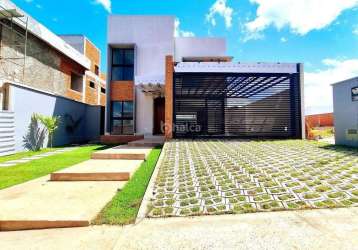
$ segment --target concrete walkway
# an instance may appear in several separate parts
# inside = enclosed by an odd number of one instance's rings
[[[140,166],[143,160],[110,160],[89,160],[51,174],[47,176],[12,187],[0,191],[0,231],[52,228],[84,226],[88,226],[91,220],[93,220],[107,203],[111,200],[118,190],[122,188],[132,175]],[[125,152],[126,155],[136,154],[138,150],[145,155],[149,154],[150,148],[142,149],[124,147],[111,150],[110,153],[116,159],[116,155]]]
[[[18,164],[25,163],[35,160],[50,156],[70,151],[75,149],[78,147],[67,147],[65,148],[64,148],[49,152],[39,154],[29,157],[25,157],[20,159],[7,161],[2,163],[0,163],[0,168],[3,167],[9,167],[14,166]]]
[[[65,249],[185,249],[292,249],[355,249],[358,244],[358,208],[345,208],[341,209],[331,209],[279,212],[270,212],[251,214],[212,216],[207,216],[188,218],[146,219],[139,224],[122,227],[100,226],[83,228],[40,230],[17,232],[6,232],[0,233],[0,249],[54,249],[58,250]]]

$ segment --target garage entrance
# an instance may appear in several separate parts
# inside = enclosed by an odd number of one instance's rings
[[[174,137],[244,137],[287,138],[301,138],[301,109],[299,73],[174,73]]]

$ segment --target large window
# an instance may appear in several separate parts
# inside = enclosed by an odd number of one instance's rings
[[[114,81],[124,81],[133,80],[134,78],[134,49],[119,49],[117,48],[112,50],[112,69],[111,80]]]
[[[133,134],[134,132],[133,111],[133,102],[125,101],[112,101],[111,106],[112,110],[111,129],[111,133],[115,135],[126,135]]]

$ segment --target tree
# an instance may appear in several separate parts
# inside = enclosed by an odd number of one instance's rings
[[[58,126],[60,122],[60,116],[48,116],[40,115],[38,114],[37,116],[40,121],[44,126],[47,129],[50,143],[50,147],[52,148],[53,144],[53,136],[54,132],[58,129]]]

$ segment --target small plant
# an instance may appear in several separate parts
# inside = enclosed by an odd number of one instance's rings
[[[53,136],[55,132],[58,128],[60,121],[60,116],[48,116],[37,114],[36,115],[37,117],[44,126],[47,129],[51,148],[53,147]]]
[[[156,208],[152,210],[152,214],[155,216],[161,216],[163,213],[162,209],[158,208]]]
[[[333,193],[327,195],[329,196],[327,197],[335,199],[336,198],[340,198],[345,197],[345,194],[342,192],[337,192]]]
[[[303,198],[308,199],[315,199],[320,197],[320,195],[316,193],[307,193],[303,195]]]
[[[186,200],[182,201],[180,203],[181,208],[182,207],[184,207],[189,205],[189,202]]]
[[[172,207],[165,207],[164,210],[165,214],[172,214],[174,210]]]
[[[190,210],[188,209],[182,209],[180,212],[181,215],[186,215],[190,214]]]
[[[191,208],[191,212],[196,214],[200,212],[200,207],[198,206],[193,207]]]
[[[174,204],[175,202],[175,200],[173,199],[168,199],[170,200],[166,200],[165,203],[166,205],[170,205],[169,206]]]
[[[331,187],[323,185],[319,186],[318,186],[314,189],[318,192],[326,192],[332,189],[331,188]]]

